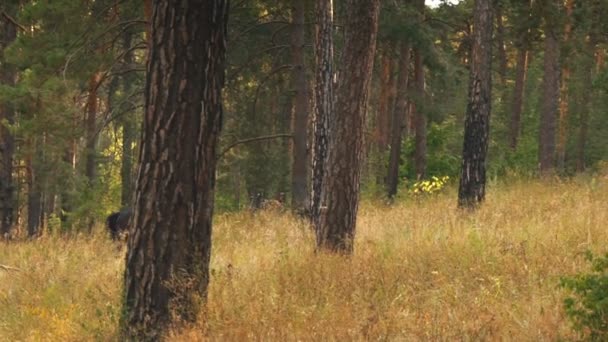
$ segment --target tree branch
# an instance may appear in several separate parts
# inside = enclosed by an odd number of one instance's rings
[[[23,31],[25,32],[27,31],[25,27],[18,23],[15,19],[10,16],[5,12],[3,10],[2,15],[2,16],[14,25],[19,28]]]
[[[218,158],[219,159],[223,157],[228,151],[235,147],[239,145],[248,143],[252,142],[282,138],[291,138],[294,136],[291,134],[281,133],[283,134],[278,134],[262,136],[251,138],[240,140],[237,141],[232,143],[225,148],[219,153]]]

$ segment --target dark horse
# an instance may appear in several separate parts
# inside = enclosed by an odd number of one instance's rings
[[[106,221],[107,227],[110,232],[112,240],[118,240],[119,236],[124,232],[128,232],[129,227],[131,222],[132,210],[127,208],[122,210],[118,212],[113,213],[108,216]]]

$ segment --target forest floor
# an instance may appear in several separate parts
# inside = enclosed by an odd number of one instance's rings
[[[486,203],[475,213],[457,211],[454,189],[432,196],[405,199],[392,206],[364,202],[361,206],[354,257],[348,258],[314,253],[314,239],[306,224],[285,213],[273,211],[219,215],[215,218],[212,259],[212,274],[206,318],[197,325],[173,331],[168,339],[177,341],[218,340],[481,340],[552,341],[577,337],[565,315],[562,304],[567,292],[559,287],[560,277],[589,269],[582,255],[587,250],[604,254],[608,245],[608,176],[585,176],[566,181],[517,181],[490,185]],[[53,341],[116,340],[120,311],[125,248],[112,242],[104,235],[100,225],[95,236],[67,238],[45,236],[35,241],[0,243],[0,264],[13,268],[0,268],[0,341]]]

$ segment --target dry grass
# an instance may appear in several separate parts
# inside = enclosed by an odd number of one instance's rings
[[[487,203],[476,214],[456,211],[454,192],[424,199],[409,200],[392,207],[364,203],[361,210],[354,257],[349,258],[313,253],[313,238],[305,224],[285,214],[270,212],[221,215],[215,219],[212,274],[207,317],[202,323],[170,333],[170,340],[481,340],[552,341],[576,337],[564,315],[561,305],[564,294],[557,286],[559,277],[585,269],[586,264],[576,255],[585,250],[605,251],[608,242],[607,177],[563,182],[521,182],[491,186]],[[0,245],[0,264],[18,267],[21,271],[0,271],[0,340],[116,340],[116,326],[120,315],[121,273],[124,252],[100,236],[91,239],[79,238],[72,240],[46,238],[35,242]]]

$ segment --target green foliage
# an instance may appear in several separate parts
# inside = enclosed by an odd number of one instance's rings
[[[593,341],[606,341],[608,338],[608,252],[603,256],[594,256],[589,250],[585,255],[587,261],[591,264],[591,268],[590,272],[576,274],[576,275],[562,278],[560,283],[561,287],[568,289],[572,291],[572,295],[564,300],[564,306],[567,314],[573,323],[576,330],[580,332],[581,336],[586,339]]]

